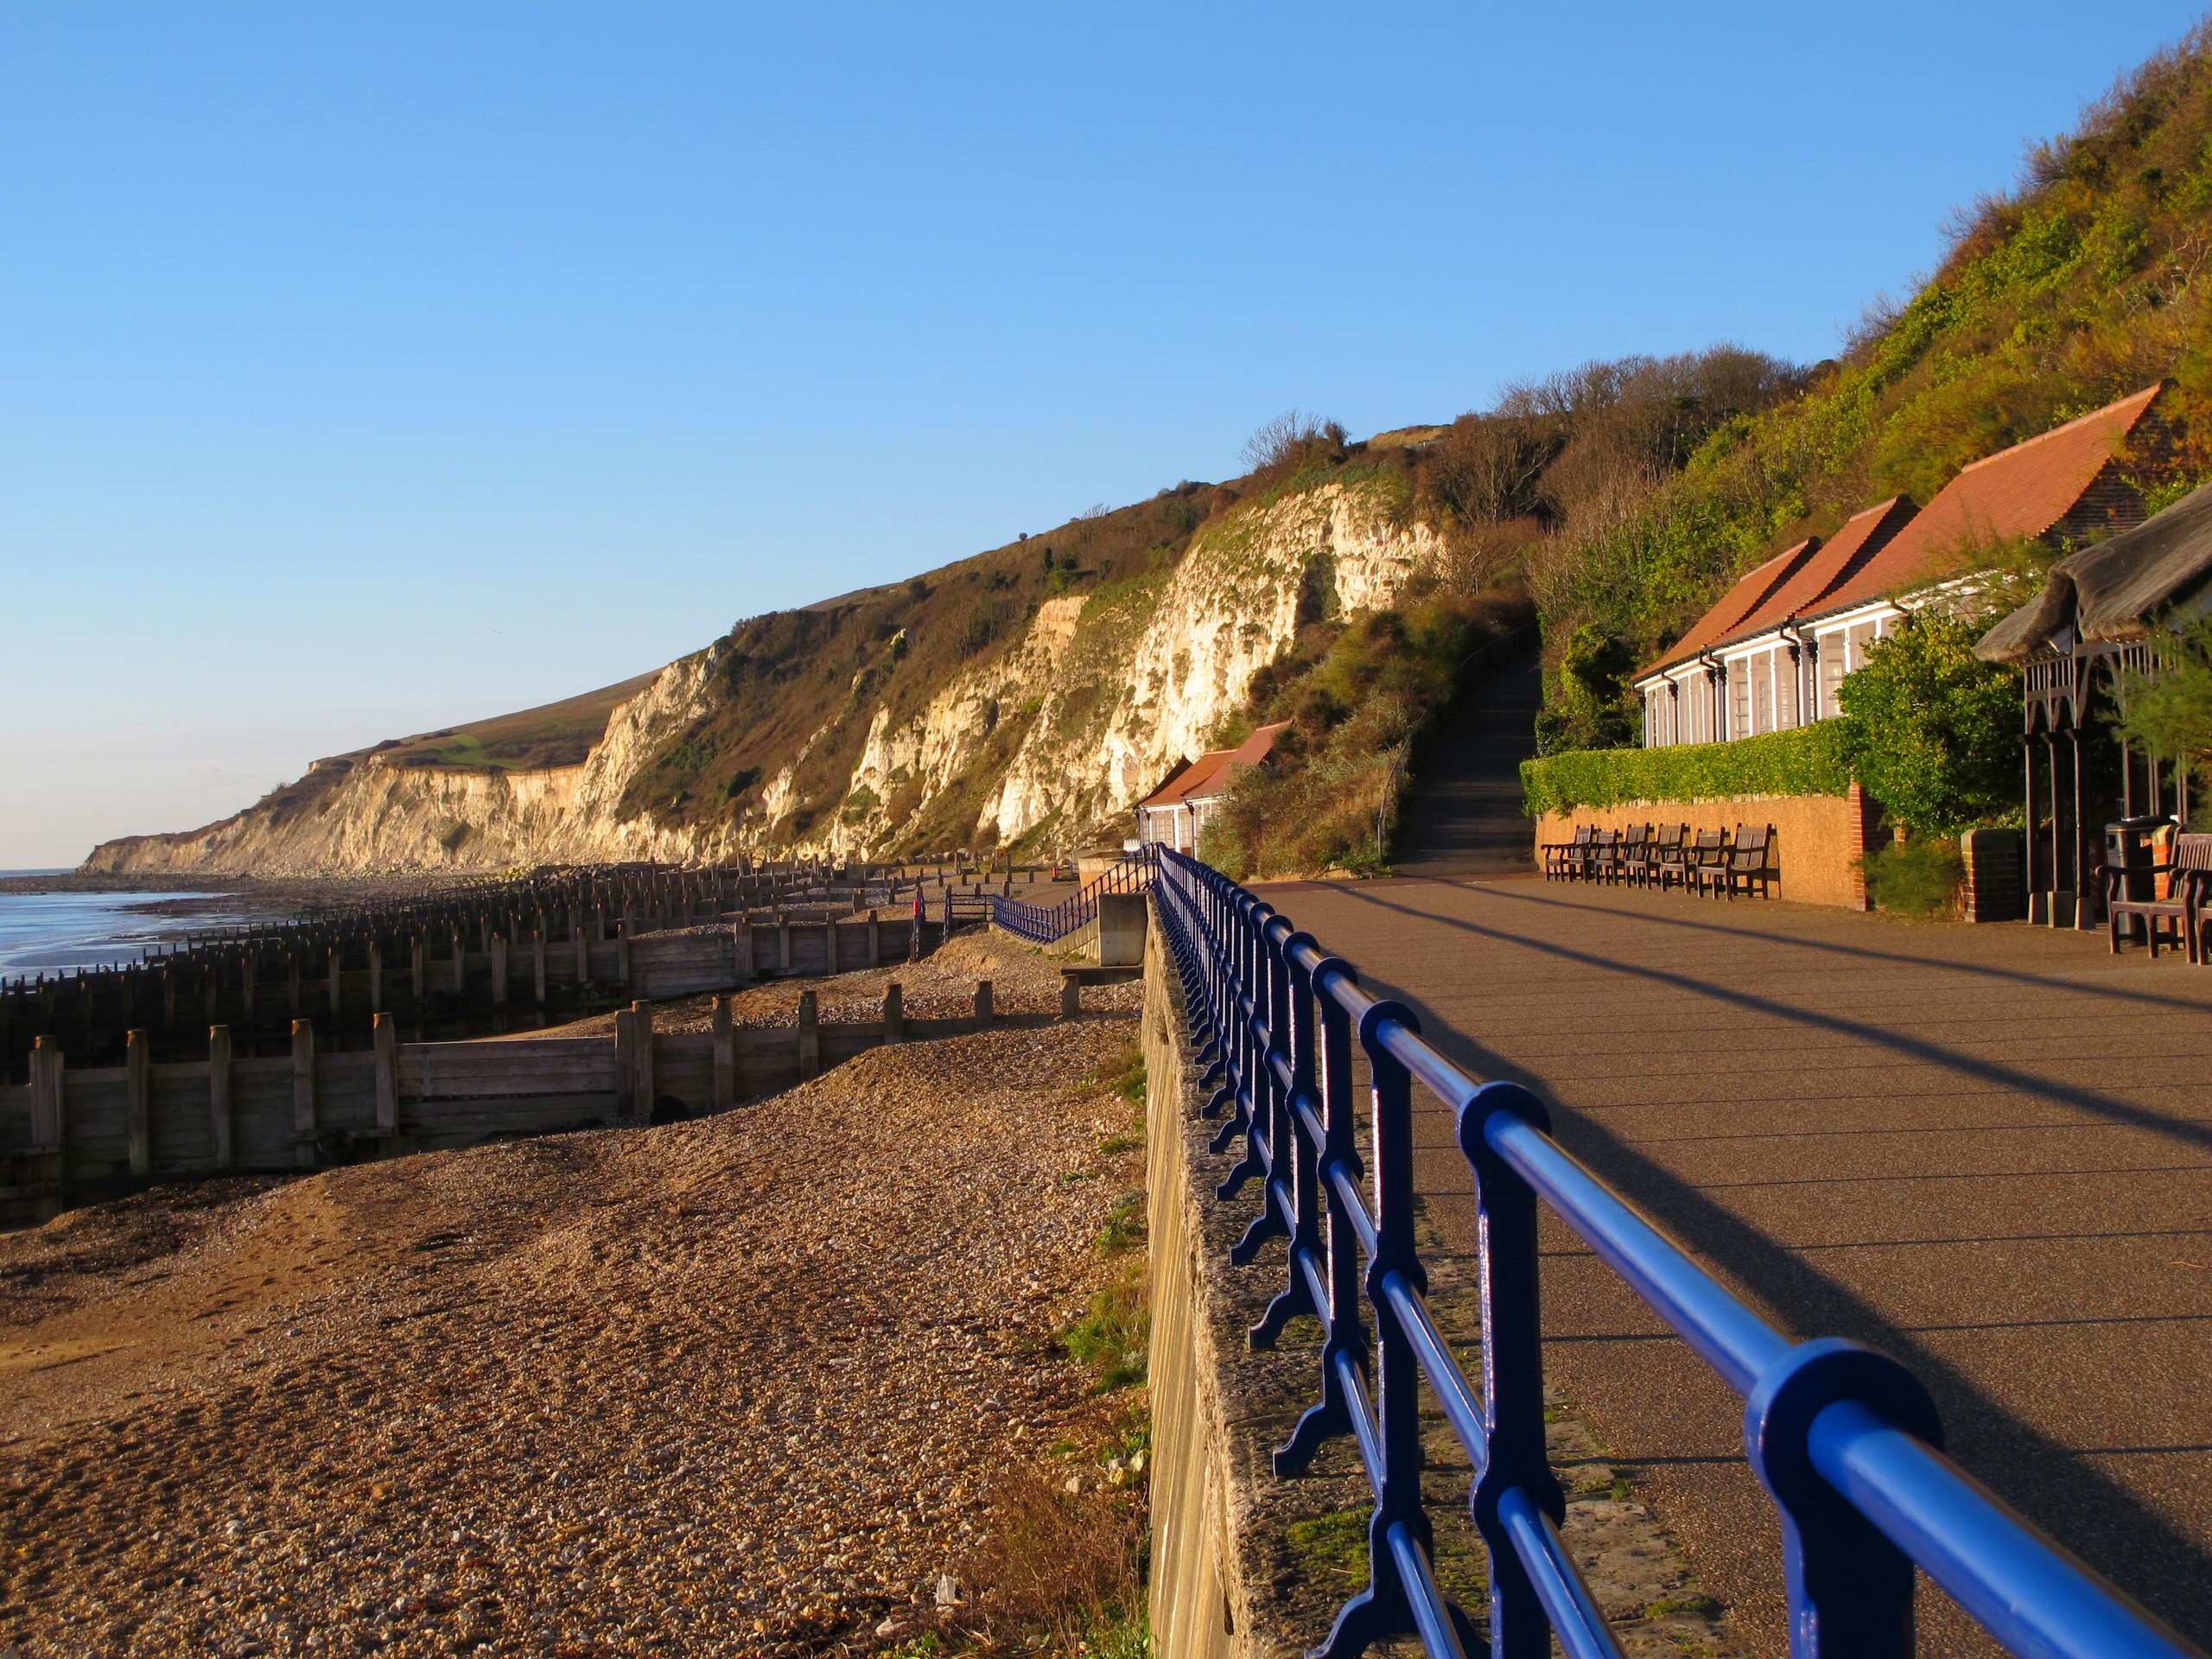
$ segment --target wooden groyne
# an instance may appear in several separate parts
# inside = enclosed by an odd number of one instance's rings
[[[43,1037],[34,1045],[28,1083],[0,1086],[0,1224],[22,1224],[150,1179],[253,1171],[289,1171],[467,1145],[492,1138],[669,1120],[715,1111],[785,1090],[876,1046],[951,1036],[997,1027],[1034,1027],[1080,1014],[1076,982],[1069,979],[1059,1014],[994,1014],[990,982],[977,982],[972,1013],[957,1018],[906,1018],[899,986],[889,985],[874,1020],[820,1020],[813,991],[802,992],[794,1025],[764,1028],[734,1025],[728,997],[718,998],[709,1033],[656,1033],[649,1006],[619,1010],[613,1035],[490,1042],[404,1042],[391,1013],[377,1014],[366,1050],[336,1053],[321,1047],[311,1021],[295,1022],[285,1054],[243,1057],[226,1027],[213,1030],[207,1059],[157,1063],[142,1036],[118,1065],[81,1067],[67,1062],[59,1044]]]
[[[152,1064],[208,1060],[213,1027],[227,1029],[236,1059],[279,1058],[290,1052],[295,1026],[305,1020],[326,1053],[368,1051],[378,1015],[390,1015],[406,1040],[453,1040],[557,1024],[646,1000],[736,988],[762,977],[833,973],[922,957],[942,942],[944,920],[926,915],[935,895],[980,888],[984,872],[959,855],[899,866],[750,865],[693,869],[645,864],[543,871],[515,880],[480,883],[427,897],[322,908],[296,921],[210,931],[139,964],[0,982],[0,1084],[29,1083],[32,1048],[41,1037],[67,1051],[73,1066],[123,1065],[137,1033]]]

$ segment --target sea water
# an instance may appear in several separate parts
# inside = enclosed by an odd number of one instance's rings
[[[200,893],[187,890],[170,893],[61,892],[21,893],[0,891],[0,979],[143,961],[150,948],[179,942],[188,935],[247,921],[257,913],[229,895]],[[174,900],[199,900],[185,911],[150,908]],[[3,871],[0,875],[57,874],[45,871]]]

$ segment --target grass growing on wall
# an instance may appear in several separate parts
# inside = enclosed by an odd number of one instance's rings
[[[1651,748],[1571,751],[1522,762],[1522,772],[1528,815],[1603,808],[1637,801],[1682,801],[1751,795],[1839,796],[1846,792],[1851,776],[1838,751],[1836,721],[1825,721],[1813,726],[1728,742]]]

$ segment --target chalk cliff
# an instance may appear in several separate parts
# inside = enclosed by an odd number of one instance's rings
[[[1245,702],[1253,675],[1288,645],[1303,620],[1389,606],[1411,576],[1444,558],[1444,542],[1373,474],[1238,497],[1198,485],[888,588],[747,623],[616,702],[581,765],[526,767],[423,763],[418,741],[321,761],[302,779],[233,817],[192,832],[129,837],[95,849],[87,869],[276,873],[498,868],[561,861],[722,859],[736,853],[869,855],[957,843],[1053,854],[1128,833],[1128,810],[1178,759],[1199,750]]]

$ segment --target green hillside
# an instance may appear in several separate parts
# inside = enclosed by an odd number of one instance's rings
[[[1552,516],[1529,566],[1548,645],[1548,747],[1574,747],[1634,741],[1636,715],[1622,676],[1676,638],[1738,574],[1807,534],[1830,532],[1856,509],[1902,490],[1923,503],[1965,464],[2164,378],[2171,451],[2135,458],[2156,506],[2212,471],[2212,284],[2202,280],[2212,258],[2212,32],[2201,24],[2184,41],[2140,67],[2086,111],[2075,132],[2034,148],[2012,194],[1982,200],[1958,216],[1942,268],[1903,306],[1875,306],[1840,357],[1805,372],[1778,371],[1779,393],[1764,406],[1714,410],[1691,389],[1676,404],[1701,433],[1680,462],[1647,448],[1647,474],[1607,500],[1588,491],[1569,499],[1538,469],[1524,488],[1531,506]],[[1534,414],[1566,430],[1605,412],[1563,376],[1543,399],[1511,394],[1492,423],[1526,428]]]

